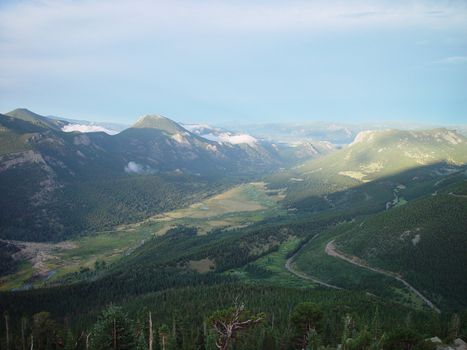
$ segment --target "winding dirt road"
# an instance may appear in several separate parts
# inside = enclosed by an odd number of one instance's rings
[[[295,275],[300,278],[304,279],[309,280],[315,283],[329,288],[338,289],[344,289],[337,286],[329,284],[309,275],[299,271],[295,270],[293,265],[295,259],[297,255],[303,248],[303,247],[310,242],[308,242],[297,251],[293,256],[288,259],[287,260],[284,266],[289,272]],[[319,235],[315,235],[310,241],[311,241],[317,237]]]
[[[327,255],[343,260],[352,264],[371,271],[382,274],[389,277],[393,278],[397,280],[403,284],[411,291],[419,297],[426,304],[432,309],[438,313],[442,312],[434,304],[420,292],[411,285],[406,281],[399,275],[393,272],[387,271],[382,269],[369,266],[365,261],[354,256],[350,256],[342,253],[337,250],[334,244],[334,240],[333,240],[326,244],[325,251]]]
[[[467,198],[467,195],[456,194],[452,192],[450,192],[449,195],[459,198]]]

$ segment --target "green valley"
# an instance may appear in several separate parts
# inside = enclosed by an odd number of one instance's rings
[[[173,349],[191,349],[194,342],[204,343],[202,349],[213,349],[216,336],[208,325],[244,304],[266,324],[236,342],[239,349],[261,348],[266,349],[293,349],[298,330],[290,326],[306,308],[320,315],[320,341],[335,347],[347,336],[354,349],[368,349],[357,344],[373,334],[372,342],[399,341],[402,335],[393,334],[392,324],[402,318],[409,330],[423,334],[413,339],[422,347],[424,338],[436,334],[450,342],[448,322],[458,321],[458,335],[466,331],[466,235],[467,139],[454,131],[439,129],[424,131],[371,131],[358,134],[354,143],[337,150],[320,142],[311,147],[309,141],[287,145],[249,138],[240,136],[250,143],[234,144],[209,140],[166,118],[152,115],[141,118],[135,125],[117,134],[62,132],[62,123],[19,110],[0,120],[8,131],[0,164],[2,198],[1,245],[0,308],[10,316],[17,335],[21,314],[32,320],[31,333],[38,322],[68,322],[54,337],[47,335],[43,340],[66,343],[60,332],[68,332],[78,348],[86,348],[84,333],[97,342],[98,327],[113,318],[137,320],[128,336],[146,341],[147,317],[149,310],[159,330],[157,337],[167,338]],[[234,133],[203,127],[226,139],[235,137]]]

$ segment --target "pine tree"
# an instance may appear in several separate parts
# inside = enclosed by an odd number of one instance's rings
[[[305,349],[309,343],[311,339],[308,337],[312,334],[317,335],[319,330],[321,332],[323,314],[322,310],[315,304],[308,302],[304,302],[306,303],[301,303],[296,306],[291,316],[291,322],[295,329],[297,336],[298,344],[301,349]]]
[[[76,343],[74,338],[73,335],[70,330],[67,331],[67,335],[66,337],[64,350],[74,350],[76,347]]]
[[[141,332],[137,339],[136,344],[136,350],[148,350],[148,345],[146,341],[146,339],[144,335],[144,332]]]
[[[383,334],[380,322],[379,309],[377,306],[375,312],[371,325],[371,336],[372,340],[371,343],[370,348],[374,350],[377,350],[381,348],[383,338]]]
[[[449,337],[454,340],[456,338],[459,336],[460,328],[460,324],[461,324],[459,315],[455,313],[454,313],[451,318],[449,326]]]
[[[133,349],[136,343],[131,323],[127,316],[120,307],[111,306],[103,312],[101,317],[95,325],[92,332],[91,348],[95,350],[120,350]]]
[[[168,344],[169,328],[165,324],[160,327],[158,332],[160,340],[161,349],[163,350],[167,350],[168,348]]]
[[[352,339],[353,325],[353,320],[351,316],[350,315],[346,315],[344,319],[344,327],[341,340],[342,350],[346,350],[349,349],[351,340]]]
[[[25,335],[26,329],[27,319],[24,315],[21,319],[21,348],[22,350],[26,350],[26,339]]]
[[[9,322],[10,316],[9,318],[9,314],[6,310],[4,313],[5,325],[6,343],[6,349],[9,350],[10,348],[10,337]]]

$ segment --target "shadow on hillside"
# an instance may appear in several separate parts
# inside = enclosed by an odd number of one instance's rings
[[[344,210],[349,211],[355,215],[369,214],[384,210],[397,205],[402,205],[405,200],[409,201],[425,195],[435,194],[444,187],[466,177],[467,166],[458,166],[442,162],[410,169],[393,175],[387,176],[365,183],[356,186],[350,185],[346,188],[326,194],[315,194],[322,193],[320,187],[322,183],[311,181],[291,189],[284,201],[285,205],[297,209],[304,214],[315,213],[332,210]]]

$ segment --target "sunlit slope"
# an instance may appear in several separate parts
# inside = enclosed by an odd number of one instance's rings
[[[467,139],[463,136],[454,131],[443,129],[436,129],[424,131],[405,131],[397,130],[375,131],[367,131],[359,133],[354,142],[340,151],[318,160],[306,163],[299,168],[299,172],[306,175],[313,171],[329,173],[335,173],[355,179],[361,182],[366,182],[413,168],[443,162],[455,165],[465,164],[467,160]]]
[[[393,189],[398,186],[401,188],[416,187],[422,182],[440,178],[453,172],[467,163],[467,139],[453,130],[442,129],[423,131],[406,131],[394,130],[361,132],[352,144],[340,150],[320,158],[308,161],[292,169],[281,172],[270,178],[273,187],[287,187],[287,193],[286,201],[290,206],[304,207],[312,207],[317,210],[339,206],[339,201],[332,200],[332,195],[341,194],[340,198],[351,195],[348,190],[366,184],[366,194],[361,192],[358,198],[350,197],[354,202],[367,200],[371,197],[377,196],[383,191],[387,192],[385,201],[391,200]],[[313,204],[307,203],[313,198]]]

